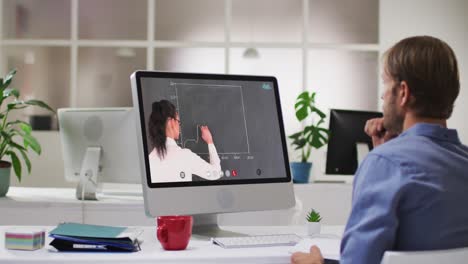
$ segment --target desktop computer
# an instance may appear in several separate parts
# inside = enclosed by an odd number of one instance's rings
[[[132,95],[137,118],[137,132],[139,164],[143,171],[142,183],[146,213],[153,217],[165,215],[194,215],[194,234],[210,236],[226,236],[217,227],[217,213],[284,209],[292,207],[295,203],[288,158],[277,81],[275,77],[140,71],[131,74]]]
[[[373,147],[371,137],[366,134],[364,130],[367,120],[374,118],[378,118],[383,116],[381,112],[332,109],[331,108],[329,125],[330,135],[326,156],[325,175],[320,175],[315,179],[326,181],[351,181],[357,169],[359,164]]]
[[[77,182],[76,197],[80,200],[97,200],[96,194],[100,189],[101,183],[141,184],[141,172],[138,160],[138,148],[136,144],[136,121],[133,108],[60,108],[58,112],[58,116],[64,166],[66,181]]]

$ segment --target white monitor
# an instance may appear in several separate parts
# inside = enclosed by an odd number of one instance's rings
[[[60,108],[58,112],[58,116],[63,155],[66,181],[78,182],[76,195],[78,199],[97,200],[96,191],[100,183],[122,183],[141,184],[141,171],[138,160],[138,148],[136,144],[136,129],[135,114],[132,108]]]
[[[289,166],[277,81],[275,77],[157,72],[147,71],[137,71],[131,75],[133,101],[139,120],[137,127],[140,163],[144,171],[142,181],[146,213],[154,217],[164,215],[195,215],[194,234],[219,235],[216,220],[216,213],[284,209],[294,206],[295,201]],[[207,127],[211,134],[214,143],[208,138],[204,137]]]

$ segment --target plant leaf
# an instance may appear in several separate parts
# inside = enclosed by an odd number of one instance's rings
[[[311,125],[304,128],[305,137],[310,146],[311,146],[317,149],[328,143],[329,134],[327,129],[314,126]]]
[[[325,115],[325,114],[315,107],[315,92],[313,92],[309,93],[308,91],[304,91],[297,97],[295,107],[296,112],[296,116],[300,122],[301,121],[303,120],[309,115],[309,111],[311,113],[317,113],[322,119]]]
[[[309,222],[320,222],[322,219],[319,212],[318,212],[313,209],[311,209],[311,211],[307,214],[306,219]]]
[[[296,145],[295,151],[296,150],[303,148],[306,144],[308,142],[304,139],[300,139],[296,141],[294,145]]]
[[[29,125],[30,127],[29,123],[26,122],[21,120],[14,120],[16,121],[11,121],[6,123],[6,126],[10,126],[18,124],[22,124]]]
[[[4,138],[4,141],[8,143],[10,140],[11,142],[11,139],[12,135],[6,131],[5,130],[1,130],[3,131],[0,131],[0,135]]]
[[[320,110],[314,106],[311,106],[311,112],[313,112],[317,113],[320,117],[322,119],[326,117],[326,115]]]
[[[301,135],[302,133],[302,131],[301,131],[294,133],[289,136],[291,137],[297,137]]]
[[[26,148],[20,145],[13,141],[11,141],[9,145],[12,147],[17,148],[20,153],[27,167],[29,174],[31,171],[31,163],[27,155],[26,150],[27,152]]]
[[[308,91],[305,91],[300,94],[299,95],[297,98],[298,101],[300,99],[305,100],[309,100],[309,95]]]
[[[328,134],[326,130],[322,128],[321,129],[317,129],[317,133],[315,138],[313,144],[310,144],[313,146],[318,149],[319,148],[328,143]]]
[[[22,109],[28,107],[28,105],[25,105],[23,101],[13,101],[15,102],[8,103],[7,108],[8,106],[8,111],[15,109]]]
[[[321,118],[317,123],[315,126],[318,127],[325,122],[323,118]]]
[[[30,135],[32,131],[32,128],[30,124],[25,122],[21,121],[18,120],[19,124],[20,122],[20,127],[22,131],[23,131],[27,134]]]
[[[11,158],[14,170],[17,177],[20,182],[21,180],[21,164],[19,159],[15,152],[11,151],[7,151],[7,153]]]
[[[315,100],[316,92],[311,92],[311,95],[310,96],[312,101],[315,102]]]
[[[37,140],[31,135],[25,134],[23,135],[22,135],[24,140],[24,144],[25,148],[27,148],[29,147],[35,152],[39,155],[41,154],[41,147]]]
[[[3,98],[6,98],[12,95],[16,98],[18,98],[20,96],[20,92],[16,89],[12,88],[8,88],[8,89],[3,90]]]
[[[308,115],[307,109],[308,108],[302,107],[296,110],[296,116],[299,121],[301,121],[305,119]]]
[[[30,105],[38,106],[42,108],[46,109],[54,113],[56,112],[49,106],[49,105],[42,101],[38,100],[29,100],[24,102],[25,104]]]
[[[289,138],[293,140],[291,144],[295,146],[295,150],[301,150],[302,156],[302,161],[307,161],[311,154],[312,148],[318,149],[328,143],[329,135],[329,130],[319,127],[325,123],[324,118],[327,116],[322,111],[315,106],[316,92],[303,91],[305,92],[300,93],[296,100],[295,106],[296,116],[299,121],[304,121],[310,115],[316,115],[312,120],[312,124],[304,127],[302,131],[296,133],[289,136]],[[314,120],[318,115],[318,122],[314,125]]]
[[[3,139],[1,142],[0,147],[0,157],[3,157],[5,155],[5,151],[7,148],[8,144],[11,140],[11,137],[9,133],[5,131],[0,131],[0,134]]]
[[[301,136],[302,135],[302,131],[295,133],[289,136],[288,137],[288,138],[295,139]]]
[[[295,106],[296,114],[297,119],[300,121],[304,120],[308,115],[308,113],[309,105],[314,102],[312,101],[311,103],[311,98],[309,95],[308,91],[304,91],[306,92],[302,92],[297,98]]]
[[[28,150],[24,147],[20,145],[13,141],[12,141],[8,144],[11,146],[18,149],[18,150],[22,150],[24,151]]]
[[[16,73],[17,71],[18,70],[14,69],[10,71],[7,75],[4,80],[4,84],[9,83],[13,80],[12,79]]]
[[[11,82],[13,77],[16,73],[16,69],[14,69],[10,71],[5,78],[5,80],[4,78],[1,86],[0,89],[3,90],[8,87]]]
[[[28,157],[26,152],[24,151],[26,150],[19,149],[21,156],[22,156],[25,163],[27,167],[28,172],[30,175],[31,171],[31,163]],[[23,147],[19,145],[17,145],[20,147]]]

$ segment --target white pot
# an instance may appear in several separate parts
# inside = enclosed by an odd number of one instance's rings
[[[309,236],[316,235],[320,234],[321,228],[321,223],[319,222],[308,222],[306,223],[307,227],[307,233]]]

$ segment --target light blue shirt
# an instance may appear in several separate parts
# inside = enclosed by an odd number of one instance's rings
[[[437,125],[420,123],[415,125],[396,138],[372,150],[359,167],[355,174],[351,214],[347,224],[341,246],[341,263],[380,263],[385,251],[389,250],[404,251],[429,250],[468,247],[468,147],[461,144],[456,130],[445,128]]]

